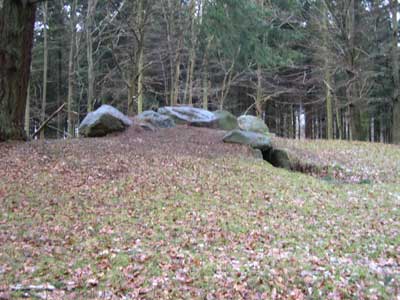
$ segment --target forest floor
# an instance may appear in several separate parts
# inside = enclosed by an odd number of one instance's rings
[[[39,299],[390,299],[400,299],[400,148],[388,145],[331,141],[293,141],[275,138],[274,142],[296,156],[300,165],[307,166],[315,176],[275,168],[263,161],[254,159],[247,147],[221,143],[223,132],[196,128],[180,127],[151,133],[132,128],[122,134],[99,139],[83,139],[0,144],[0,299],[28,298]]]

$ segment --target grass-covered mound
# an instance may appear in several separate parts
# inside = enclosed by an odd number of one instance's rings
[[[274,143],[300,156],[300,161],[329,168],[335,178],[343,175],[340,185],[307,175],[275,168],[263,161],[252,158],[252,151],[242,146],[222,143],[223,132],[199,128],[179,127],[155,132],[144,132],[132,128],[122,135],[100,139],[62,141],[22,144],[0,144],[0,296],[16,298],[25,294],[30,297],[43,296],[54,299],[203,299],[294,299],[393,298],[400,285],[400,174],[400,151],[398,147],[363,143],[290,141],[275,139]],[[46,284],[52,291],[22,289],[30,285],[39,286]],[[369,179],[369,184],[356,184],[360,178]],[[351,176],[358,177],[352,183]]]

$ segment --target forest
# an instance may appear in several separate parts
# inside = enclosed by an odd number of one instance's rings
[[[65,102],[66,108],[40,132],[41,137],[62,138],[75,136],[79,125],[86,114],[102,104],[111,104],[130,116],[148,109],[187,104],[212,110],[225,109],[237,115],[248,113],[262,117],[272,132],[279,136],[291,138],[302,137],[314,139],[341,139],[393,143],[400,143],[400,122],[398,48],[398,1],[368,0],[340,0],[336,1],[286,0],[281,1],[249,0],[163,0],[159,1],[147,0],[109,0],[69,1],[55,0],[37,3],[37,11],[34,29],[31,71],[27,96],[24,127],[28,135],[32,135],[44,121]]]

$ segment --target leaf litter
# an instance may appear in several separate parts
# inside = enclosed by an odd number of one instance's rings
[[[357,185],[351,184],[332,185],[313,177],[274,168],[267,163],[253,158],[251,149],[241,146],[221,143],[223,132],[199,128],[181,127],[153,132],[147,132],[132,128],[123,134],[97,139],[0,144],[0,300],[27,297],[49,299],[341,299],[397,299],[400,291],[400,202],[399,171],[400,152],[399,147],[364,143],[273,140],[300,159],[315,164],[334,167],[345,175],[340,176],[372,179],[374,184]],[[38,291],[28,287],[55,287]],[[371,162],[366,154],[375,157]]]

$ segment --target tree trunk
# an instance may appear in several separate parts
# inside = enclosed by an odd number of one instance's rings
[[[298,132],[298,139],[300,140],[302,136],[302,130],[301,121],[302,107],[304,106],[300,105],[298,109],[297,119],[298,129],[299,127]]]
[[[358,110],[354,107],[355,97],[355,91],[354,84],[353,80],[349,80],[351,86],[348,86],[346,90],[346,95],[349,106],[350,128],[351,128],[350,135],[350,140],[357,139],[359,132],[358,123],[359,119],[357,118],[358,114]],[[354,67],[354,60],[355,52],[354,54],[355,32],[355,9],[354,5],[355,0],[350,0],[350,4],[348,12],[348,18],[347,22],[349,42],[349,53],[348,62],[349,66],[353,71]]]
[[[95,77],[94,71],[93,52],[93,36],[92,34],[94,22],[94,16],[96,9],[97,4],[97,0],[89,0],[88,5],[86,23],[86,29],[87,51],[88,73],[88,84],[87,107],[87,112],[91,112],[93,110]]]
[[[325,3],[322,3],[323,24],[323,28],[324,52],[324,71],[326,95],[326,122],[327,130],[326,128],[327,139],[333,139],[333,116],[332,89],[331,85],[332,83],[329,62],[329,43],[328,38],[329,32],[329,28],[328,26],[329,22],[328,18],[329,18],[327,9]]]
[[[350,108],[345,108],[347,109],[342,110],[342,120],[341,118],[343,129],[342,128],[343,135],[343,139],[346,140],[350,141],[352,140],[351,131],[351,127],[350,112]]]
[[[364,129],[362,125],[362,121],[360,108],[356,105],[351,105],[350,108],[350,118],[351,136],[351,140],[355,140],[360,141],[365,139],[363,132],[364,132]]]
[[[255,101],[256,113],[257,116],[261,116],[263,112],[263,99],[262,72],[262,68],[260,63],[257,63],[257,69],[256,73],[257,77],[257,84]],[[264,0],[257,0],[256,2],[260,10],[264,13]],[[265,40],[263,36],[262,39],[262,44],[266,43],[265,42]]]
[[[47,92],[47,86],[48,64],[48,42],[47,25],[48,3],[46,0],[43,4],[43,40],[44,38],[43,45],[43,80],[42,99],[41,116],[41,120],[42,124],[45,120],[46,118],[46,114]],[[45,137],[45,130],[43,129],[40,133],[40,139],[44,139]]]
[[[338,107],[337,102],[337,98],[335,98],[336,110],[336,116],[337,132],[337,136],[336,138],[341,140],[343,139],[342,122],[340,110]]]
[[[180,69],[181,61],[181,54],[184,36],[184,31],[182,27],[182,15],[183,14],[179,13],[177,24],[174,24],[174,21],[172,21],[172,29],[178,33],[177,42],[176,40],[177,45],[176,45],[174,57],[173,61],[175,66],[171,66],[172,77],[171,78],[171,99],[172,105],[177,105],[178,103],[180,91],[179,85],[180,79],[181,67]],[[179,12],[182,8],[182,1],[177,1],[174,6]]]
[[[144,25],[145,17],[144,15],[145,13],[143,5],[143,0],[139,1],[138,13],[139,35],[140,37],[138,53],[137,71],[138,73],[138,82],[137,93],[138,91],[137,113],[139,114],[143,112],[143,102],[144,96],[143,85],[144,73],[143,75],[144,69],[144,37],[145,23]]]
[[[195,25],[196,13],[196,0],[190,0],[189,7],[189,14],[190,33],[189,31],[190,37],[190,45],[188,62],[186,80],[184,95],[184,100],[186,104],[193,105],[192,94],[193,76],[195,64],[195,57],[196,51],[195,53],[196,41]]]
[[[366,133],[363,127],[362,120],[360,103],[357,94],[357,87],[356,68],[357,70],[356,62],[358,55],[358,51],[356,43],[356,29],[358,22],[359,17],[358,15],[360,0],[350,0],[350,6],[348,12],[348,21],[347,21],[349,41],[349,47],[348,64],[350,71],[348,72],[349,76],[349,84],[347,87],[347,96],[349,107],[350,116],[351,140],[365,140],[366,136]]]
[[[27,94],[27,89],[29,80],[31,59],[31,51],[33,43],[33,36],[35,19],[36,5],[22,1],[10,0],[3,0],[0,4],[0,107],[0,141],[11,139],[26,139],[26,134],[24,130],[24,122]]]
[[[27,136],[29,136],[30,132],[30,93],[30,80],[28,84],[27,95],[26,101],[25,118],[25,122],[24,126]]]
[[[398,14],[397,10],[398,10],[398,0],[391,0],[391,9],[393,30],[392,41],[392,57],[393,79],[394,84],[393,99],[393,114],[392,135],[392,139],[394,144],[400,144],[400,82],[399,73],[398,50],[398,20],[397,18]]]
[[[175,23],[176,19],[174,13],[174,9],[177,9],[176,5],[181,5],[180,0],[179,2],[172,0],[166,0],[162,6],[163,14],[164,19],[166,24],[166,34],[168,51],[169,63],[169,71],[170,75],[169,82],[169,105],[174,107],[177,98],[175,94],[176,81],[177,71],[181,71],[177,67],[177,62],[179,57],[180,45],[176,45],[177,41],[174,37],[174,33],[176,32],[176,25],[180,25]],[[179,77],[178,82],[179,84]],[[179,18],[180,21],[180,15]]]
[[[203,71],[203,92],[202,105],[203,109],[208,109],[208,71],[206,67]]]
[[[190,62],[189,77],[188,88],[189,92],[188,97],[188,103],[189,105],[193,105],[193,85],[194,71],[195,67],[196,55],[194,47],[193,48],[191,52],[190,58]]]
[[[293,121],[294,123],[293,116],[293,104],[290,104],[288,107],[288,129],[287,127],[288,133],[288,138],[293,138]]]
[[[219,100],[220,104],[218,109],[223,110],[224,108],[225,101],[230,91],[231,86],[232,84],[233,72],[235,65],[235,58],[234,58],[230,67],[225,73],[221,89],[221,96]]]
[[[62,46],[60,42],[59,47],[57,51],[57,100],[58,106],[61,106],[64,102],[62,98],[62,55]],[[64,125],[64,118],[62,118],[61,114],[58,114],[57,117],[58,138],[63,138],[65,130]]]
[[[58,37],[56,41],[55,40],[57,50],[56,51],[57,58],[56,61],[56,96],[57,106],[59,107],[65,102],[63,98],[63,50],[65,47],[63,39],[65,27],[64,21],[63,0],[58,0],[54,2],[55,8],[55,13],[53,17],[54,23],[55,23],[56,33]],[[65,128],[64,118],[62,114],[57,114],[57,136],[59,139],[64,138]]]
[[[133,115],[134,105],[134,101],[137,95],[136,94],[136,79],[135,81],[136,76],[134,73],[132,77],[129,81],[128,90],[128,114],[129,116]]]
[[[307,105],[305,105],[305,137],[308,139],[312,139],[313,137],[313,110],[311,105],[309,104]]]
[[[256,101],[256,112],[257,116],[259,116],[263,113],[262,104],[263,98],[262,100],[263,95],[262,86],[262,71],[261,66],[259,63],[257,66],[257,83],[256,98],[255,103]]]
[[[138,94],[137,113],[139,114],[143,112],[143,102],[144,96],[143,85],[144,73],[143,75],[144,69],[144,56],[143,43],[140,47],[138,62]]]
[[[68,79],[68,93],[67,100],[68,122],[68,133],[70,137],[74,136],[75,127],[74,122],[74,113],[72,110],[73,102],[75,70],[75,59],[76,37],[76,12],[77,0],[73,0],[71,11],[71,23],[70,28],[71,32],[70,49],[69,56]]]
[[[180,56],[181,46],[182,41],[181,38],[178,44],[178,48],[176,49],[175,58],[175,70],[173,78],[172,89],[171,91],[172,95],[172,106],[176,105],[178,104],[179,92],[179,88],[180,68],[180,60],[181,54]]]
[[[203,86],[203,90],[202,105],[203,109],[208,109],[208,83],[208,57],[208,52],[212,42],[213,38],[214,37],[212,37],[208,39],[207,47],[206,47],[203,59],[203,72],[202,76]]]

